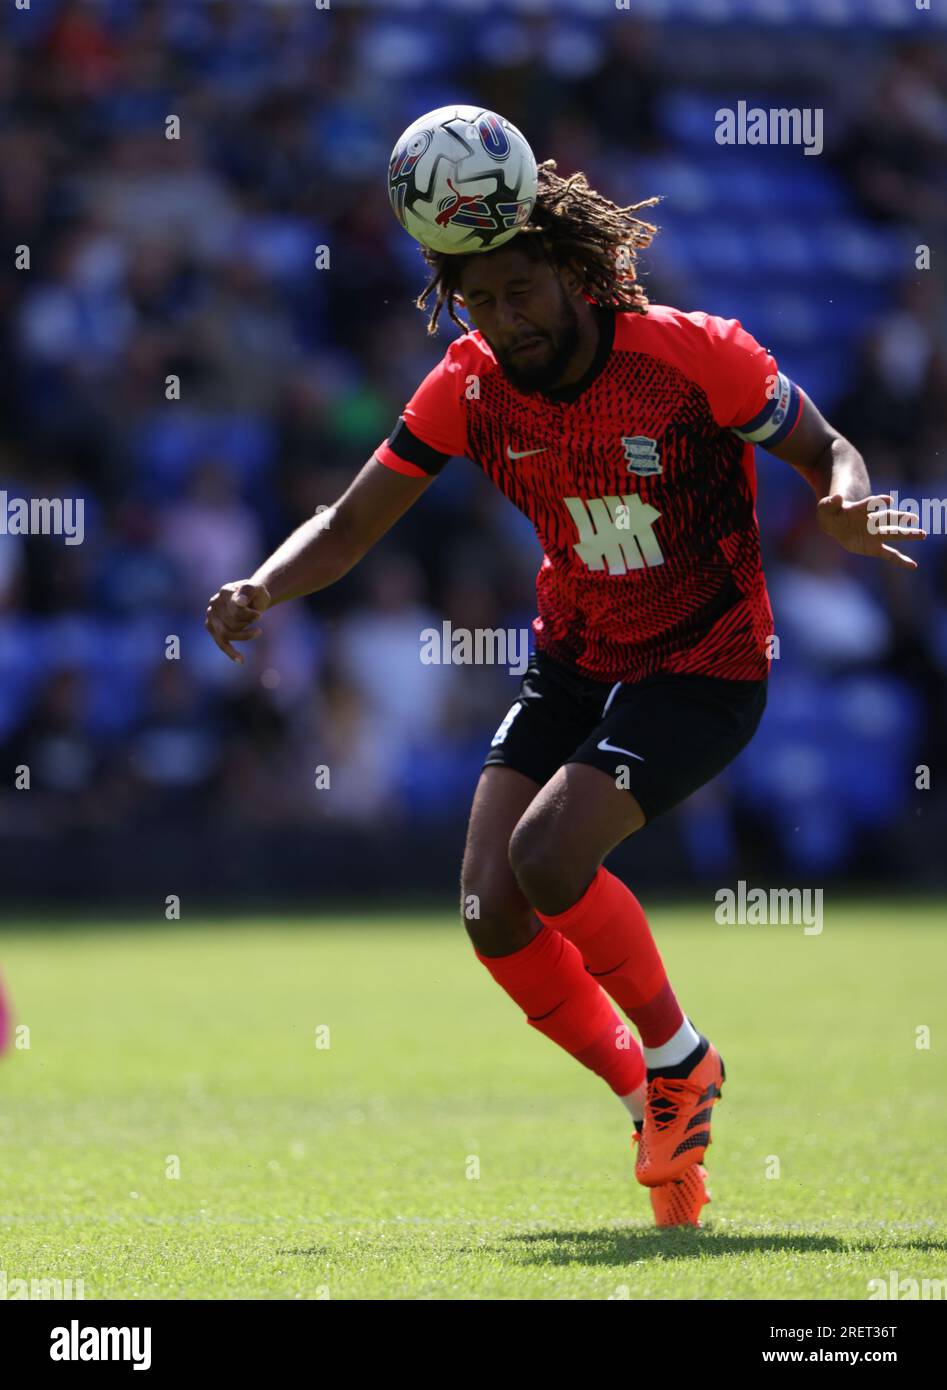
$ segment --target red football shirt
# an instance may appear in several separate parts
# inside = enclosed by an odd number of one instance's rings
[[[413,395],[391,436],[375,451],[377,461],[403,474],[434,474],[453,456],[468,456],[534,524],[545,554],[537,578],[538,617],[532,622],[537,646],[551,657],[597,680],[631,682],[662,670],[748,680],[768,675],[766,645],[773,623],[762,567],[755,497],[754,443],[780,443],[794,428],[802,409],[801,394],[768,353],[737,321],[651,305],[645,315],[595,307],[601,337],[596,357],[582,381],[558,392],[522,394],[509,383],[479,331],[458,337]]]

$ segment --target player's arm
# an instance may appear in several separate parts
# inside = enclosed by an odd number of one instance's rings
[[[762,444],[768,451],[793,466],[812,488],[818,498],[817,519],[821,529],[852,553],[881,557],[911,569],[917,568],[916,561],[884,542],[887,536],[916,542],[926,537],[913,514],[891,509],[891,495],[872,495],[867,468],[859,451],[830,425],[807,397],[802,394],[802,407],[798,421],[790,434],[778,444]]]
[[[266,609],[284,601],[317,592],[342,578],[413,504],[433,481],[435,475],[410,476],[382,465],[373,458],[367,462],[337,503],[302,523],[249,578],[225,584],[211,599],[206,612],[205,625],[220,649],[233,660],[242,664],[244,657],[231,644],[255,639],[262,632],[256,623]]]

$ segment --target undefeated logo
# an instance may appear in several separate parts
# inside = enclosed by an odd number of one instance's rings
[[[600,571],[606,568],[611,575],[625,574],[628,570],[661,565],[664,558],[652,527],[662,514],[641,499],[636,493],[584,500],[576,497],[562,499],[577,528],[579,539],[575,544],[575,551],[591,571]]]

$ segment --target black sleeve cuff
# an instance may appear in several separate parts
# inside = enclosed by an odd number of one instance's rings
[[[451,455],[440,452],[427,445],[412,433],[401,416],[392,433],[386,442],[389,448],[400,458],[420,468],[429,475],[437,475],[449,460]]]

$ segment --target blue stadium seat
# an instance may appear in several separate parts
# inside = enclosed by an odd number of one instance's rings
[[[178,495],[183,490],[196,467],[208,459],[225,459],[241,490],[247,491],[262,480],[273,456],[274,442],[271,425],[260,416],[213,415],[192,412],[171,405],[142,421],[134,444],[133,457],[141,480],[139,494],[151,500]]]
[[[13,614],[0,618],[0,740],[11,733],[26,714],[31,700],[45,678],[47,667],[47,651],[43,640],[41,624],[37,620]]]
[[[883,826],[906,800],[913,785],[914,732],[921,727],[919,699],[906,683],[886,673],[875,672],[830,679],[806,673],[774,670],[767,712],[752,743],[731,766],[735,784],[747,807],[777,825],[786,855],[805,868],[826,870],[841,867],[859,829]]]

